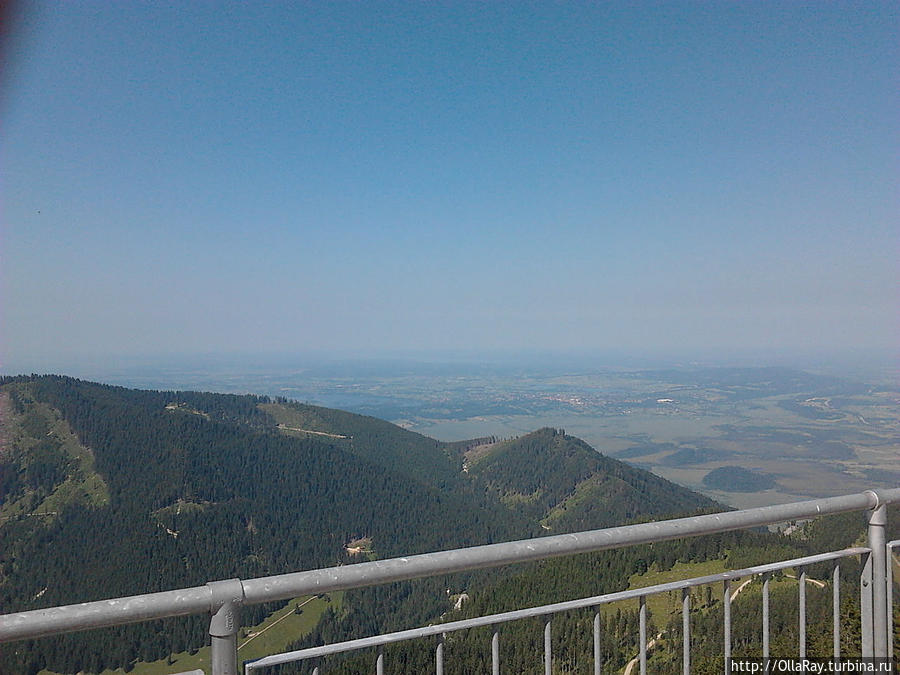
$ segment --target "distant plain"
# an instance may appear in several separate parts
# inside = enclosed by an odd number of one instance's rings
[[[782,367],[736,367],[612,368],[582,367],[574,363],[522,364],[429,363],[397,360],[249,368],[213,367],[119,372],[105,375],[104,381],[128,386],[268,394],[375,416],[438,439],[452,441],[486,436],[513,437],[548,425],[582,438],[602,453],[619,458],[738,508],[900,485],[900,389],[887,378],[874,383],[855,378]],[[722,467],[738,467],[773,482],[767,490],[750,489],[735,478],[734,484],[703,482],[709,473]]]

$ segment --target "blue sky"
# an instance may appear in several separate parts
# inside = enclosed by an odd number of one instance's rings
[[[41,2],[21,8],[2,81],[0,362],[6,369],[73,363],[88,357],[209,353],[392,352],[442,350],[633,350],[637,352],[892,352],[898,343],[898,196],[900,8],[896,3],[251,3]]]

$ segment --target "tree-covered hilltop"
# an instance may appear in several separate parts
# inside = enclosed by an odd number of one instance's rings
[[[196,585],[220,578],[261,576],[356,561],[346,547],[351,541],[365,539],[374,556],[387,557],[533,536],[550,527],[556,532],[604,526],[632,518],[697,511],[712,502],[651,475],[601,456],[579,440],[547,429],[509,442],[442,443],[373,418],[266,397],[126,389],[57,376],[26,376],[0,379],[0,414],[4,452],[0,454],[0,606],[6,612]],[[0,652],[0,672],[92,672],[198,647],[206,642],[207,616],[5,645]],[[415,625],[436,619],[446,610],[445,580],[426,580],[347,594],[343,616],[329,622],[351,632]],[[538,494],[539,509],[520,508],[509,493]],[[246,607],[242,621],[252,625],[274,608]],[[465,454],[475,447],[483,455],[475,462]],[[494,577],[487,573],[470,581],[481,585]]]
[[[513,511],[541,521],[545,529],[556,531],[571,531],[617,525],[645,515],[683,513],[716,506],[715,502],[648,472],[600,454],[580,439],[565,434],[562,430],[545,428],[514,439],[477,447],[470,452],[466,467],[468,472],[484,481],[490,491]]]

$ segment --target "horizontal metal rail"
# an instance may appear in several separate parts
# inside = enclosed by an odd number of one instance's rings
[[[545,537],[452,550],[246,580],[235,579],[211,582],[197,587],[0,615],[0,642],[4,642],[206,612],[212,615],[210,630],[214,673],[232,672],[236,656],[235,637],[240,626],[239,606],[282,600],[309,595],[484,568],[755,527],[846,512],[870,510],[870,521],[869,546],[874,568],[882,571],[871,578],[880,590],[884,591],[884,505],[900,501],[900,488],[814,500]],[[887,631],[886,603],[875,603],[875,611],[864,610],[864,634],[880,635]],[[882,636],[874,648],[876,654],[887,653]]]
[[[36,610],[0,616],[0,642],[4,642],[50,635],[186,615],[206,613],[212,611],[212,592],[208,586],[196,587]]]
[[[882,491],[867,491],[859,494],[654,522],[459,549],[247,580],[243,582],[245,604],[251,604],[424,577],[636,545],[755,527],[843,512],[873,509],[880,505],[900,501],[900,488]],[[2,639],[2,617],[0,617],[0,639]]]
[[[605,604],[721,582],[728,581],[870,553],[870,549],[863,547],[855,547],[838,551],[804,557],[644,587],[573,600],[428,626],[272,655],[245,663],[245,671],[249,671],[302,660],[373,647],[485,626],[492,626],[524,619],[591,607],[597,607]]]
[[[722,532],[851,511],[873,509],[880,505],[900,501],[900,488],[882,491],[867,491],[858,494],[604,529],[473,547],[239,581],[243,590],[240,604],[248,605],[436,575],[667,540]],[[209,585],[191,588],[0,615],[0,642],[185,615],[217,611],[222,604]]]

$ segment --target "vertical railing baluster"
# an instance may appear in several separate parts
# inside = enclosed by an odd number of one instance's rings
[[[888,657],[893,658],[893,641],[894,632],[893,609],[893,546],[888,545],[886,552],[886,584],[887,606],[888,634]]]
[[[685,587],[682,591],[682,605],[683,651],[683,667],[682,669],[683,675],[689,675],[691,665],[690,642],[690,589]]]
[[[318,666],[316,666],[313,668],[312,675],[320,675],[320,670]]]
[[[602,665],[601,649],[600,630],[600,621],[601,617],[599,612],[595,612],[593,620],[593,643],[594,665],[593,670],[595,675],[601,675]]]
[[[545,675],[552,675],[552,652],[551,629],[551,622],[548,620],[545,625],[544,630],[544,669]]]
[[[799,654],[800,658],[806,658],[806,571],[805,567],[800,567],[798,576],[799,586],[799,607],[798,611],[799,629]]]
[[[762,632],[763,648],[762,655],[764,659],[769,658],[770,652],[770,624],[769,589],[770,573],[763,573],[763,579],[762,602]]]
[[[872,588],[872,626],[873,638],[872,642],[873,656],[880,658],[886,658],[888,654],[886,565],[886,539],[885,534],[887,521],[885,504],[881,504],[869,512],[868,527],[868,545],[871,550]]]
[[[384,675],[384,656],[380,647],[379,649],[376,661],[376,675]]]
[[[723,583],[724,621],[724,625],[723,629],[724,635],[724,650],[725,666],[724,671],[726,675],[730,675],[731,671],[731,666],[730,662],[731,656],[731,605],[730,580],[726,579]]]
[[[833,656],[835,660],[840,659],[840,620],[841,616],[840,611],[840,563],[836,561],[833,571]]]
[[[640,598],[639,623],[639,632],[640,650],[639,654],[640,668],[640,675],[646,675],[647,643],[646,624],[647,620],[646,611],[646,596],[641,595]]]
[[[493,634],[491,644],[492,666],[492,675],[499,675],[500,671],[499,635],[496,631]]]
[[[864,658],[873,658],[872,627],[872,554],[870,552],[865,554],[865,559],[860,576],[860,619],[861,641],[861,653]]]
[[[436,675],[443,675],[444,671],[444,635],[442,634],[439,639],[435,652],[435,661]]]
[[[240,628],[240,609],[244,596],[242,583],[239,578],[207,583],[214,601],[210,605],[216,608],[210,620],[209,633],[211,642],[210,655],[210,670],[213,675],[238,675],[237,638]]]

